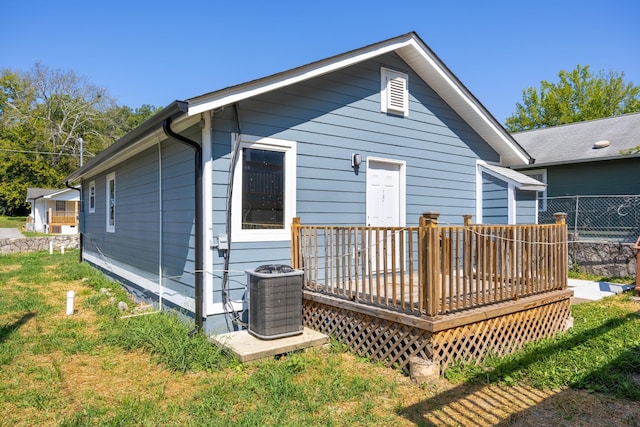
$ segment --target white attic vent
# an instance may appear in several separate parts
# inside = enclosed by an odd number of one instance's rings
[[[593,149],[599,149],[608,147],[610,144],[611,143],[607,140],[601,140],[596,142],[595,142],[593,146]]]
[[[397,71],[385,68],[381,68],[381,112],[396,114],[407,116],[409,112],[408,95],[408,75]]]

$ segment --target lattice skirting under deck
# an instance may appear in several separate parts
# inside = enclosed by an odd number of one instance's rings
[[[408,371],[410,357],[414,356],[439,362],[442,371],[455,362],[466,362],[481,361],[491,354],[505,355],[521,348],[525,344],[545,337],[549,337],[563,330],[570,315],[570,299],[561,300],[533,308],[436,332],[432,332],[398,322],[384,319],[319,302],[305,299],[303,306],[303,325],[331,336],[359,355]]]

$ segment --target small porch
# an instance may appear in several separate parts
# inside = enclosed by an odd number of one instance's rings
[[[79,201],[49,200],[47,202],[46,221],[46,225],[45,229],[48,234],[73,234],[77,233],[78,227],[78,221]]]
[[[292,224],[292,266],[304,270],[303,289],[303,319],[306,326],[333,336],[361,355],[406,368],[410,357],[416,356],[439,363],[443,370],[453,362],[481,360],[490,353],[508,354],[528,342],[563,331],[568,321],[571,291],[567,289],[567,233],[564,214],[556,215],[556,224],[536,225],[473,225],[470,215],[464,217],[464,226],[439,226],[437,213],[425,213],[416,227],[344,227],[303,225],[297,217]]]

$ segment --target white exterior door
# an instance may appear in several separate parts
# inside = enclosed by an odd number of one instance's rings
[[[399,227],[405,225],[405,183],[404,162],[393,161],[380,159],[381,160],[367,160],[367,178],[366,207],[367,225],[373,227]],[[391,269],[392,253],[391,248],[392,244],[391,239],[396,239],[396,260],[399,260],[399,248],[397,236],[387,233],[387,269]],[[376,240],[374,235],[374,241],[369,243],[373,269],[376,270],[376,253],[382,254],[384,242]],[[382,270],[385,266],[381,259],[378,263],[378,269]]]

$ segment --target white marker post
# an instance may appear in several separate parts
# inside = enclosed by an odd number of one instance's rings
[[[73,315],[74,313],[74,300],[75,294],[73,290],[71,290],[67,292],[67,300],[66,311],[66,315]]]

